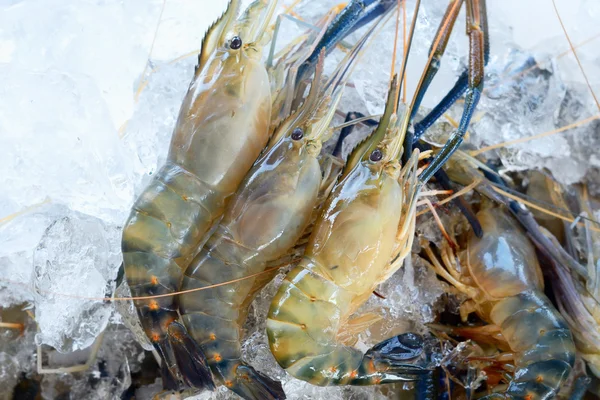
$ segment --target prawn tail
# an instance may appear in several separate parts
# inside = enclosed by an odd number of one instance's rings
[[[153,346],[160,357],[160,369],[163,387],[164,390],[171,391],[178,391],[182,388],[180,387],[181,379],[181,375],[177,367],[177,364],[173,354],[172,349],[167,336],[165,335],[158,340],[152,342]]]
[[[167,363],[162,360],[161,367],[161,375],[163,386],[163,390],[170,391],[178,391],[180,388],[179,382],[177,377],[174,373],[169,367]]]
[[[555,396],[573,369],[576,354],[575,345],[570,331],[565,321],[555,309],[549,299],[541,292],[533,291],[522,293],[516,296],[506,298],[495,306],[491,314],[491,318],[501,329],[503,335],[513,349],[522,354],[516,362],[514,378],[509,385],[506,394],[518,398],[524,398],[528,395],[534,395],[538,398],[550,398]]]
[[[190,386],[199,389],[203,389],[214,390],[216,386],[209,366],[207,360],[203,351],[193,338],[191,338],[184,326],[177,322],[172,322],[168,328],[168,338],[173,354],[174,358],[185,383]]]
[[[379,383],[391,383],[398,380],[411,381],[423,381],[426,387],[431,385],[425,384],[432,379],[432,371],[424,366],[426,354],[425,349],[425,343],[422,337],[413,333],[404,333],[383,341],[369,349],[365,354],[365,359],[371,359],[378,370],[386,372]],[[400,377],[402,379],[392,378],[389,382],[385,376],[393,377],[391,376]]]
[[[252,367],[246,364],[240,364],[236,369],[235,374],[236,378],[230,389],[243,398],[247,400],[284,400],[286,397],[281,382],[274,380],[263,374],[257,371]]]

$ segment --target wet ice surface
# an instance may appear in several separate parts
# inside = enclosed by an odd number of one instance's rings
[[[208,9],[204,3],[179,0],[157,0],[64,2],[57,0],[9,0],[0,4],[0,110],[0,146],[8,156],[0,158],[0,307],[28,304],[38,325],[27,318],[25,335],[16,339],[6,330],[0,340],[0,387],[13,387],[22,372],[35,372],[35,344],[44,345],[44,365],[65,366],[80,362],[97,336],[107,328],[97,361],[84,374],[45,375],[42,387],[45,398],[55,398],[68,386],[76,393],[108,398],[126,390],[132,374],[140,372],[144,351],[127,329],[136,327],[130,302],[115,304],[76,297],[100,298],[114,294],[120,258],[120,231],[134,199],[162,163],[182,99],[194,70],[196,51],[206,27],[221,11],[217,6]],[[572,57],[555,58],[569,47],[553,13],[544,1],[533,4],[538,20],[534,26],[516,1],[490,4],[492,55],[486,75],[486,90],[471,128],[468,143],[475,148],[534,135],[567,125],[599,113]],[[567,132],[489,152],[489,156],[500,157],[507,169],[547,168],[564,184],[587,179],[593,192],[600,192],[597,175],[600,168],[598,120]],[[424,324],[434,319],[443,289],[429,270],[416,260],[377,289],[386,299],[373,296],[360,311],[381,311],[385,321],[362,334],[357,345],[363,350],[392,335],[409,330],[423,331]],[[281,275],[260,294],[251,311],[244,351],[248,360],[270,376],[281,379],[290,398],[360,399],[385,396],[386,388],[319,388],[291,378],[281,370],[269,352],[263,323],[270,300],[281,280]],[[390,23],[363,57],[340,109],[376,114],[382,111],[388,84],[394,29]],[[432,39],[447,2],[439,0],[423,4],[408,66],[408,94],[415,88]],[[433,107],[466,65],[467,44],[461,12],[439,73],[422,105]],[[581,43],[594,33],[588,28],[600,19],[600,9],[594,0],[585,0],[569,5],[558,3],[574,43]],[[594,88],[599,89],[598,57],[590,45],[577,50]],[[298,6],[297,13],[310,21],[338,2],[332,0]],[[204,393],[199,398],[230,398],[230,393],[222,389],[214,394]],[[148,399],[161,388],[156,384],[137,396]],[[285,23],[283,37],[292,37],[296,25]],[[64,359],[48,346],[65,353],[86,349]],[[148,61],[158,19],[161,23]],[[115,295],[126,297],[129,291],[123,286]],[[451,111],[456,119],[460,114],[459,106]],[[414,8],[414,1],[407,2],[407,10]]]

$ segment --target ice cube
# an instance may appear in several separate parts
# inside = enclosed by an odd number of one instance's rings
[[[117,227],[106,224],[97,218],[72,211],[67,211],[47,228],[33,254],[34,272],[32,282],[35,289],[35,315],[40,331],[36,338],[37,344],[47,344],[60,351],[67,352],[88,347],[99,333],[105,328],[113,308],[111,303],[100,300],[111,295],[114,290],[115,280],[121,260],[120,247],[120,231]]]

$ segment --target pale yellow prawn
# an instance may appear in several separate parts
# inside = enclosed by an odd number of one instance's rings
[[[410,250],[413,238],[416,202],[420,187],[417,181],[418,150],[413,154],[408,165],[401,168],[398,161],[402,147],[402,123],[398,123],[395,113],[398,85],[394,78],[389,94],[385,113],[375,132],[352,152],[340,180],[333,190],[315,226],[302,261],[287,276],[272,302],[267,321],[267,330],[271,350],[279,364],[295,377],[317,385],[367,385],[415,379],[426,371],[421,366],[408,364],[408,359],[419,358],[421,341],[415,335],[402,335],[393,339],[385,346],[376,347],[366,354],[340,341],[340,335],[356,323],[364,326],[366,318],[349,319],[359,306],[370,296],[374,288],[397,270]],[[407,351],[402,354],[398,353],[400,348]]]
[[[231,0],[226,11],[209,29],[205,35],[194,76],[183,102],[171,141],[167,160],[135,202],[123,230],[122,247],[125,273],[133,297],[168,294],[178,290],[186,267],[199,250],[222,215],[226,204],[267,142],[271,115],[271,98],[269,81],[266,69],[260,58],[265,39],[265,31],[276,4],[276,0],[258,0],[250,5],[240,19],[236,20],[240,0]],[[178,318],[175,298],[170,296],[147,300],[135,300],[135,304],[144,330],[165,362],[173,378],[178,375],[173,366],[175,362],[166,337],[168,325]],[[198,376],[195,385],[210,384],[208,377]]]

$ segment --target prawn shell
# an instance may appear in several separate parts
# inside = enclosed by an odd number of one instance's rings
[[[478,212],[477,217],[484,228],[484,234],[482,238],[478,238],[472,233],[466,254],[466,262],[471,276],[479,287],[491,298],[498,299],[513,296],[531,289],[543,291],[543,277],[534,248],[528,238],[514,220],[499,209],[495,208]]]

